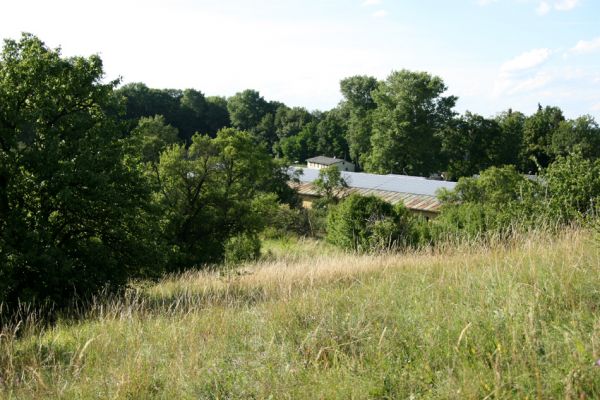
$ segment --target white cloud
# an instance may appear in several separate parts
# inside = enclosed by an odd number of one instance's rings
[[[378,18],[383,18],[387,16],[388,16],[388,12],[385,10],[378,10],[372,14],[373,17]]]
[[[577,54],[582,54],[595,52],[600,50],[600,37],[587,41],[581,40],[569,51]]]
[[[382,2],[382,0],[364,0],[362,4],[364,6],[371,6],[380,5]]]
[[[580,1],[581,0],[560,0],[554,2],[554,6],[555,10],[560,11],[568,11],[573,9],[579,5]]]
[[[501,68],[501,72],[506,73],[510,73],[530,69],[538,66],[545,62],[549,58],[552,53],[550,49],[544,48],[539,49],[535,49],[524,53],[502,64]]]
[[[560,11],[570,11],[580,5],[581,0],[556,0],[552,1],[546,0],[541,0],[538,4],[536,11],[539,15],[543,15],[548,14],[551,10]]]
[[[553,78],[551,74],[547,72],[539,72],[532,77],[519,82],[515,82],[512,87],[508,87],[507,94],[512,95],[542,88],[552,81]]]
[[[592,105],[591,108],[592,111],[600,111],[600,103],[599,103]]]
[[[547,73],[536,70],[549,59],[552,53],[550,49],[544,48],[532,50],[524,53],[504,63],[500,67],[499,72],[494,85],[493,96],[498,97],[502,95],[512,95],[541,88],[548,84],[552,80],[552,76]]]

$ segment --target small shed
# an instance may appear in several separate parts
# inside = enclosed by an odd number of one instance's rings
[[[320,169],[334,165],[341,171],[355,172],[355,165],[352,163],[341,159],[322,156],[318,156],[306,160],[308,168],[315,169]]]

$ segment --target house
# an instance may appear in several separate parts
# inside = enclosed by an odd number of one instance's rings
[[[437,195],[438,190],[444,189],[451,190],[455,188],[456,183],[411,176],[390,174],[382,175],[342,171],[342,176],[348,186],[339,193],[341,197],[353,194],[357,194],[365,196],[372,195],[380,198],[392,204],[402,203],[412,212],[430,218],[437,217],[442,204]],[[299,176],[299,182],[289,182],[290,186],[296,189],[302,200],[305,207],[310,208],[314,200],[320,197],[313,183],[319,176],[319,169],[309,168],[304,168]],[[290,175],[300,168],[290,167]]]
[[[352,172],[355,171],[355,165],[349,162],[342,159],[333,158],[322,156],[318,156],[306,160],[308,168],[315,169],[320,169],[334,165],[341,171],[348,171]]]

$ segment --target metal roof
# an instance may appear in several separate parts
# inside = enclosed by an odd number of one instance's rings
[[[306,160],[306,162],[309,162],[317,164],[326,165],[333,165],[344,161],[346,160],[341,159],[333,158],[322,156],[318,156]]]
[[[402,175],[381,175],[362,173],[342,172],[342,176],[346,181],[349,187],[342,191],[342,196],[357,194],[365,196],[373,195],[393,204],[403,202],[407,209],[430,212],[438,212],[441,205],[440,200],[436,197],[436,193],[439,189],[444,188],[449,190],[454,189],[456,183]],[[303,174],[299,176],[300,183],[289,183],[300,195],[318,196],[318,192],[312,183],[319,176],[319,170],[315,169],[303,168]],[[293,173],[301,168],[292,167],[289,172]]]
[[[342,176],[350,187],[364,189],[373,189],[391,192],[406,193],[421,195],[435,196],[438,190],[444,188],[450,190],[454,189],[457,184],[454,182],[432,180],[422,177],[388,174],[390,175],[382,175],[342,171]],[[299,178],[302,183],[310,183],[318,178],[320,169],[290,167],[292,173],[302,168],[303,172]]]
[[[439,199],[435,196],[419,195],[396,192],[389,192],[380,190],[353,188],[346,188],[341,191],[340,197],[344,197],[352,194],[356,194],[364,196],[376,196],[389,203],[394,205],[401,202],[410,210],[437,213],[442,205]],[[319,195],[315,186],[311,183],[292,183],[289,185],[296,190],[301,195],[318,197]]]

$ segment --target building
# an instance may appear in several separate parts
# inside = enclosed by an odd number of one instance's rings
[[[372,195],[380,198],[392,204],[403,203],[411,211],[425,216],[429,218],[437,216],[440,210],[441,202],[436,195],[439,189],[453,190],[457,183],[403,175],[381,175],[364,173],[348,172],[343,171],[342,176],[349,187],[342,190],[340,196],[355,194],[366,196]],[[299,176],[299,182],[290,182],[290,186],[296,189],[302,199],[304,207],[312,207],[312,202],[320,196],[312,183],[319,177],[319,169],[305,168]],[[299,169],[292,167],[289,172],[293,173]]]
[[[309,168],[318,170],[333,165],[337,166],[340,171],[347,171],[351,172],[355,171],[355,165],[349,162],[342,159],[333,158],[322,156],[318,156],[306,160],[308,169]]]

